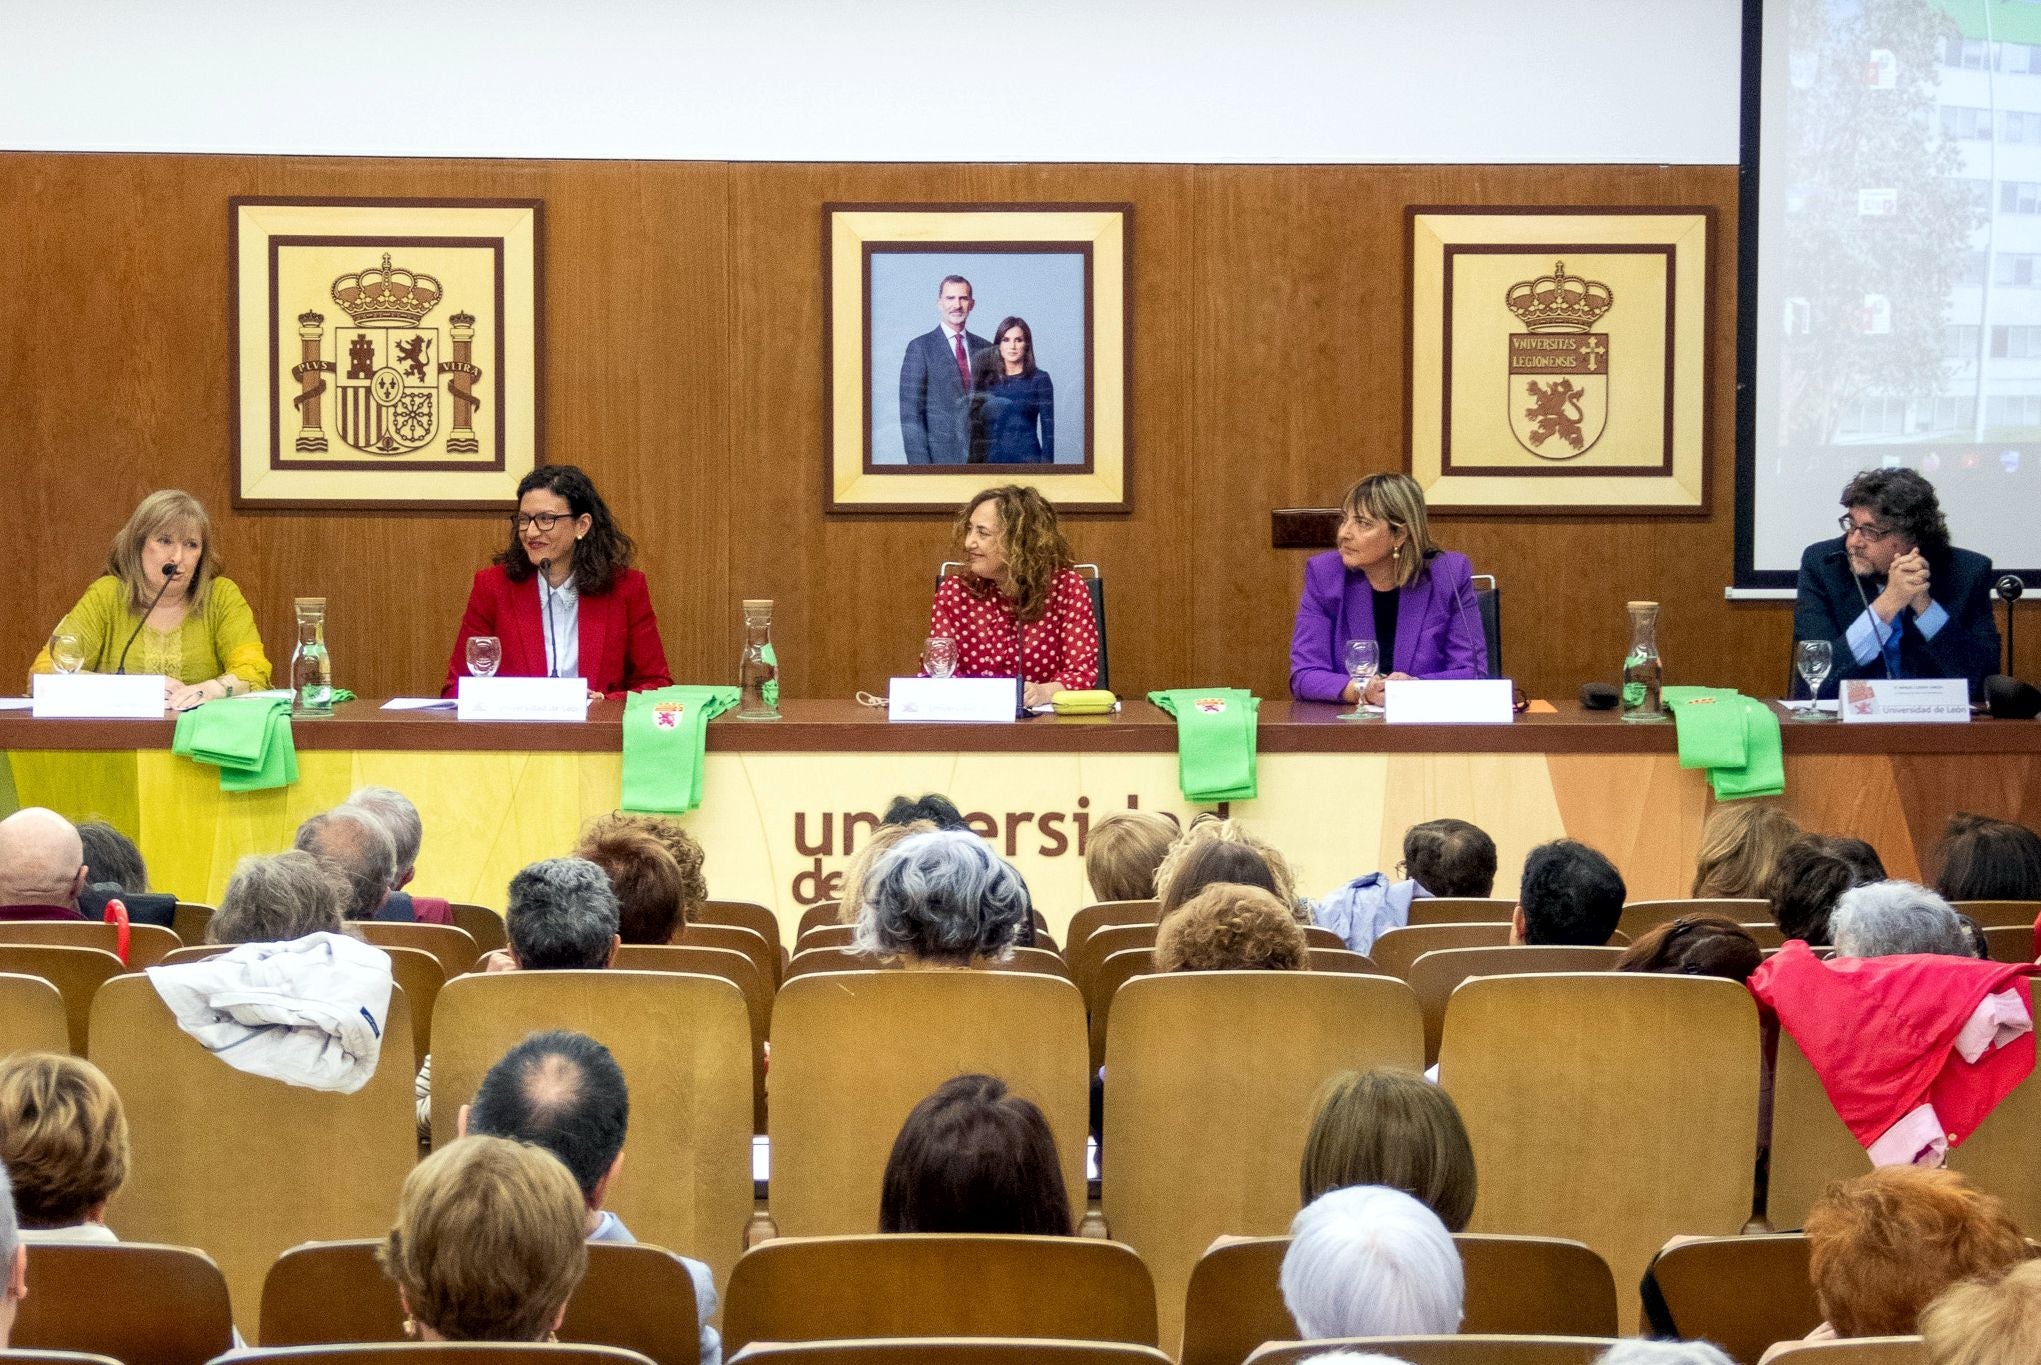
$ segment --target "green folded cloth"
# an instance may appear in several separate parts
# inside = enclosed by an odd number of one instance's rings
[[[676,814],[694,810],[701,803],[706,723],[737,704],[740,692],[734,687],[672,686],[661,689],[629,693],[623,720],[622,810]]]
[[[1200,689],[1191,688],[1149,692],[1148,700],[1176,718],[1179,744],[1179,785],[1186,800],[1198,802],[1253,799],[1257,794],[1256,748],[1258,699],[1248,690],[1225,688]]]
[[[290,701],[285,698],[246,697],[211,701],[180,714],[173,738],[172,752],[218,768],[222,791],[256,791],[288,786],[298,781],[299,772],[290,724]]]
[[[1698,687],[1664,687],[1662,697],[1676,724],[1681,767],[1705,769],[1717,800],[1781,795],[1785,787],[1779,720],[1772,706],[1729,689]]]

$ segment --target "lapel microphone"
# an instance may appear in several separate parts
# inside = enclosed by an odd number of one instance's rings
[[[176,564],[165,563],[161,570],[164,580],[125,643],[117,663],[116,674],[124,674],[124,664],[130,648],[146,623],[149,615],[159,603],[170,585],[180,575]]]

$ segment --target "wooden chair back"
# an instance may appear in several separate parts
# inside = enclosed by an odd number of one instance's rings
[[[202,945],[207,924],[216,912],[215,907],[201,903],[179,901],[174,909],[171,928],[184,945]]]
[[[1773,1343],[1798,1340],[1824,1320],[1810,1281],[1808,1241],[1801,1233],[1778,1233],[1716,1237],[1685,1241],[1660,1253],[1651,1267],[1666,1308],[1682,1339],[1713,1341],[1741,1365],[1754,1365]]]
[[[108,1222],[133,1240],[207,1248],[223,1271],[243,1333],[253,1332],[263,1276],[283,1249],[319,1235],[374,1236],[386,1232],[401,1182],[417,1159],[410,1006],[401,989],[393,991],[374,1075],[353,1095],[314,1090],[238,1071],[184,1033],[148,978],[131,974],[106,983],[94,1003],[90,1055],[122,1096],[132,1139],[129,1179],[109,1208]],[[232,1135],[232,1150],[273,1154],[265,1160],[223,1160],[223,1135]]]
[[[690,917],[692,923],[724,925],[747,928],[759,933],[774,951],[784,953],[784,940],[779,919],[776,913],[768,907],[754,902],[729,900],[707,900],[700,905]]]
[[[710,924],[691,924],[682,929],[676,941],[681,946],[722,948],[740,952],[750,959],[760,975],[776,992],[782,980],[782,966],[779,951],[755,930],[730,925]]]
[[[1202,1251],[1221,1233],[1254,1236],[1285,1232],[1298,1207],[1297,1172],[1317,1090],[1334,1073],[1378,1064],[1420,1069],[1423,1031],[1415,997],[1406,985],[1388,978],[1304,972],[1248,971],[1139,976],[1120,989],[1107,1042],[1102,1190],[1109,1235],[1135,1248],[1155,1275],[1163,1349],[1175,1350],[1191,1271]]]
[[[124,1362],[103,1355],[64,1350],[47,1350],[20,1348],[9,1350],[5,1358],[8,1365],[125,1365]]]
[[[818,902],[804,910],[797,924],[796,939],[818,925],[837,923],[842,904],[840,900],[834,899]]]
[[[219,944],[201,944],[182,947],[168,954],[158,966],[178,966],[208,960],[231,951],[235,945]]]
[[[1618,927],[1633,939],[1642,932],[1682,917],[1703,914],[1721,916],[1738,923],[1762,921],[1769,916],[1769,902],[1762,898],[1687,898],[1637,901],[1625,903]]]
[[[1073,942],[1067,958],[1073,982],[1080,988],[1089,1013],[1096,1013],[1100,1008],[1098,976],[1100,965],[1113,954],[1132,949],[1153,949],[1160,926],[1152,922],[1103,925],[1094,930],[1081,942]]]
[[[96,948],[118,957],[118,925],[80,920],[0,922],[0,944],[13,944]],[[129,952],[122,970],[138,971],[159,963],[168,953],[183,945],[181,939],[171,930],[155,924],[135,923],[130,925]]]
[[[2041,901],[2013,900],[1972,900],[1952,902],[1952,907],[1959,913],[1967,915],[1984,928],[2002,927],[2006,928],[2025,927],[2031,932],[2041,918]],[[2026,960],[2034,960],[2031,955]]]
[[[1436,923],[1391,929],[1377,937],[1368,954],[1382,971],[1408,982],[1414,962],[1427,953],[1451,949],[1508,946],[1511,924],[1504,922]]]
[[[772,1085],[769,1126],[773,1159],[769,1212],[781,1235],[807,1237],[876,1232],[883,1172],[895,1138],[909,1111],[942,1083],[962,1073],[988,1072],[1041,1108],[1056,1139],[1074,1214],[1086,1208],[1085,1159],[1088,1118],[1085,1025],[1081,1002],[1069,981],[1035,973],[963,971],[874,971],[801,976],[789,982],[776,1000],[772,1039]]]
[[[1086,939],[1097,929],[1108,925],[1154,923],[1159,920],[1159,899],[1139,899],[1135,900],[1098,902],[1079,908],[1072,916],[1065,930],[1064,945],[1066,958],[1073,959]]]
[[[742,953],[729,949],[675,945],[643,945],[621,944],[611,965],[618,970],[681,972],[715,976],[734,983],[744,995],[751,1031],[753,1066],[753,1109],[755,1134],[765,1132],[765,1043],[769,1037],[772,1000],[771,988],[761,977],[754,963]]]
[[[1406,923],[1411,926],[1453,923],[1510,923],[1517,902],[1509,898],[1420,898],[1412,901]]]
[[[0,972],[41,978],[57,990],[64,1004],[69,1051],[81,1056],[87,1054],[92,1006],[96,993],[106,981],[127,971],[112,952],[93,947],[52,944],[0,942]]]
[[[1790,1346],[1771,1358],[1774,1365],[1928,1365],[1928,1358],[1922,1337],[1917,1336],[1897,1336],[1802,1343]]]
[[[456,926],[409,922],[355,921],[350,925],[368,943],[384,948],[401,947],[423,950],[440,960],[443,971],[443,981],[448,981],[474,970],[481,953],[476,940],[467,931]]]
[[[1617,1343],[1613,1338],[1460,1334],[1455,1336],[1354,1338],[1267,1344],[1248,1357],[1248,1365],[1298,1365],[1318,1354],[1340,1350],[1382,1354],[1408,1365],[1590,1365]]]
[[[43,976],[14,972],[0,973],[0,1056],[29,1052],[83,1052],[73,1046],[65,999],[57,986]]]
[[[1982,932],[1986,940],[1991,960],[2008,963],[2023,963],[2036,961],[2035,933],[2032,926],[1982,926]]]
[[[1623,949],[1611,947],[1505,945],[1501,946],[1436,950],[1425,954],[1413,963],[1405,977],[1417,995],[1424,1018],[1427,1066],[1437,1062],[1448,999],[1461,983],[1473,977],[1536,973],[1610,971]]]
[[[1769,920],[1744,922],[1741,927],[1752,936],[1762,950],[1776,950],[1784,945],[1785,935],[1775,922]]]
[[[1594,1247],[1623,1285],[1637,1284],[1652,1255],[1675,1233],[1734,1234],[1745,1224],[1752,1205],[1761,1047],[1755,1003],[1740,983],[1696,977],[1606,972],[1590,974],[1483,977],[1467,981],[1450,997],[1438,1076],[1460,1108],[1483,1179],[1469,1231],[1570,1237]],[[1664,1153],[1681,1152],[1679,1178],[1668,1179]]]
[[[1367,975],[1388,975],[1368,955],[1354,952],[1344,948],[1310,947],[1309,952],[1309,970],[1315,971]]]
[[[1106,1041],[1112,1001],[1119,988],[1128,981],[1154,971],[1152,945],[1117,950],[1094,966],[1093,986],[1096,1002],[1089,1012],[1090,1063],[1094,1070],[1104,1064]]]
[[[502,913],[490,907],[472,903],[449,902],[452,924],[470,934],[476,941],[478,956],[506,948],[508,944],[506,921]]]
[[[587,1273],[571,1298],[559,1334],[563,1341],[611,1346],[641,1353],[662,1365],[698,1365],[700,1346],[695,1288],[685,1265],[671,1252],[648,1244],[589,1243]],[[262,1288],[260,1340],[264,1346],[389,1342],[403,1339],[405,1314],[394,1284],[375,1262],[379,1239],[308,1243],[288,1250],[272,1265]]]
[[[886,971],[903,969],[898,959],[874,959],[849,948],[822,947],[806,949],[795,955],[788,965],[786,979],[790,981],[797,976],[850,971]],[[981,964],[978,970],[1045,975],[1069,979],[1069,968],[1054,952],[1039,948],[1014,948],[1006,960]]]
[[[190,1247],[129,1243],[37,1243],[28,1248],[30,1294],[21,1301],[10,1340],[13,1346],[84,1351],[149,1365],[201,1365],[234,1346],[228,1286],[217,1264],[203,1252]]]
[[[1304,935],[1307,949],[1342,950],[1346,948],[1345,940],[1334,931],[1326,927],[1313,924],[1301,925]]]
[[[841,948],[851,946],[857,926],[831,923],[818,926],[801,933],[793,950],[797,953],[817,948]]]
[[[432,1342],[393,1341],[388,1342],[260,1348],[234,1353],[234,1365],[656,1365],[639,1352],[598,1345],[554,1343]]]
[[[1172,1365],[1170,1358],[1152,1346],[1086,1341],[980,1337],[976,1338],[883,1338],[754,1345],[745,1358],[748,1365]]]
[[[742,1257],[730,1279],[723,1320],[726,1351],[734,1352],[756,1341],[780,1342],[877,1337],[1040,1337],[1155,1345],[1155,1289],[1146,1267],[1128,1247],[1098,1239],[1057,1236],[878,1234],[768,1241]]]
[[[741,1235],[752,1210],[753,1065],[750,1020],[742,992],[728,980],[704,976],[608,969],[527,971],[466,976],[447,983],[437,1002],[431,1112],[434,1146],[453,1141],[458,1109],[471,1100],[488,1068],[536,1027],[576,1030],[607,1045],[625,1076],[631,1100],[629,1147],[639,1159],[625,1162],[605,1202],[642,1242],[685,1249],[714,1267],[720,1283],[741,1250]]]

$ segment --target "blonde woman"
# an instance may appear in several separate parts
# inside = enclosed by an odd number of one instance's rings
[[[1689,896],[1696,899],[1765,898],[1769,881],[1783,851],[1802,834],[1794,820],[1778,807],[1752,802],[1718,808],[1705,824],[1697,857],[1697,865]]]

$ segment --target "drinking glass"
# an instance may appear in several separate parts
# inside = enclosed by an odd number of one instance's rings
[[[1818,697],[1822,687],[1832,671],[1833,661],[1832,643],[1827,640],[1802,640],[1795,645],[1795,668],[1807,687],[1810,700]],[[1825,721],[1837,718],[1811,705],[1807,709],[1796,712],[1796,718],[1803,721]]]
[[[486,678],[494,675],[502,660],[502,646],[499,638],[490,636],[474,636],[468,640],[466,648],[466,663],[471,676]]]
[[[60,629],[50,637],[49,647],[52,664],[59,673],[69,675],[81,671],[85,661],[85,653],[81,638],[77,634]]]
[[[1379,643],[1374,640],[1351,640],[1346,643],[1343,657],[1345,670],[1356,686],[1357,699],[1354,711],[1341,714],[1338,718],[1346,720],[1373,720],[1379,717],[1379,710],[1368,706],[1363,699],[1368,684],[1379,671],[1380,661]]]
[[[948,637],[929,637],[924,644],[923,663],[930,678],[946,679],[953,676],[958,660],[956,639]]]

